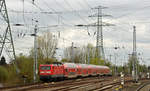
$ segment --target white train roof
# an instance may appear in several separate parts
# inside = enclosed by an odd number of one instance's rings
[[[76,64],[82,68],[88,68],[88,64]]]
[[[73,63],[63,63],[64,67],[75,68],[77,67],[77,64]]]
[[[78,66],[80,66],[82,68],[91,68],[89,67],[95,68],[108,69],[110,68],[106,66],[93,65],[91,64],[81,64],[69,63],[63,63],[64,65],[64,67],[75,68]]]
[[[89,66],[95,68],[106,68],[104,69],[108,68],[108,69],[110,68],[106,66],[94,65],[90,64]]]

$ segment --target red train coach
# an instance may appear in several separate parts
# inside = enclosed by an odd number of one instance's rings
[[[78,74],[77,69],[77,65],[73,63],[65,63],[63,64],[64,68],[64,77],[69,78],[74,78],[78,76],[77,72]]]
[[[83,77],[88,76],[89,75],[88,70],[88,65],[86,64],[77,64],[79,68],[77,69],[81,68],[80,69],[80,75]],[[79,70],[78,70],[78,71],[79,71]]]
[[[109,67],[105,66],[99,66],[93,65],[83,64],[67,63],[56,63],[52,64],[44,64],[46,65],[42,64],[40,65],[39,70],[40,79],[43,80],[47,80],[48,78],[48,80],[60,78],[75,78],[79,76],[85,77],[88,76],[105,75],[111,75],[111,71],[110,71]]]

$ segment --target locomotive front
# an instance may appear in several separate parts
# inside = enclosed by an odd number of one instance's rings
[[[39,70],[40,80],[47,80],[51,79],[52,69],[52,65],[40,65]]]

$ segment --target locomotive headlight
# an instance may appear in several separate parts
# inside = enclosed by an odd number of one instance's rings
[[[46,73],[43,71],[39,72],[42,73]]]
[[[48,73],[52,73],[49,71],[45,72]]]

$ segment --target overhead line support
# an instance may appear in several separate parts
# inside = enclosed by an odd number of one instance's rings
[[[114,26],[114,24],[111,24],[103,22],[103,17],[105,17],[109,16],[109,17],[112,15],[106,15],[102,13],[102,10],[107,8],[108,7],[99,6],[91,9],[97,9],[97,14],[91,15],[88,17],[97,17],[97,22],[93,24],[84,25],[80,24],[81,25],[77,25],[75,26],[82,27],[97,27],[97,31],[96,46],[96,54],[98,57],[99,58],[103,58],[101,59],[105,60],[105,56],[103,42],[103,26]]]

